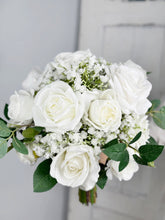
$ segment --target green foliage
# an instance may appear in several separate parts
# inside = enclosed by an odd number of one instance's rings
[[[22,132],[22,134],[25,138],[30,139],[32,139],[37,135],[42,132],[43,128],[44,127],[30,127],[28,128]]]
[[[6,155],[8,147],[7,145],[7,141],[5,139],[1,138],[0,139],[0,158],[4,157]]]
[[[104,165],[100,165],[101,167],[101,169],[99,173],[99,177],[97,183],[98,186],[102,189],[105,187],[107,180],[108,179],[106,173],[105,166]]]
[[[153,99],[152,104],[151,109],[150,107],[147,113],[147,114],[151,114],[150,115],[153,119],[156,125],[161,128],[164,129],[165,129],[165,106],[161,107],[160,110],[156,110],[160,105],[161,104],[160,100],[156,100],[158,99],[154,100]]]
[[[44,192],[49,190],[56,185],[57,181],[57,180],[51,177],[49,173],[50,173],[50,167],[52,160],[50,159],[48,159],[40,163],[34,173],[33,178],[33,191],[36,192]]]
[[[7,120],[11,120],[10,119],[8,115],[8,104],[6,104],[4,108],[4,116],[5,116]]]
[[[134,153],[133,157],[136,162],[141,165],[146,165],[147,166],[148,165],[146,161],[140,157],[135,154]]]
[[[79,66],[79,68],[83,69],[83,73],[81,75],[82,85],[85,85],[87,89],[91,90],[96,89],[103,90],[108,88],[108,84],[107,83],[103,83],[100,78],[101,74],[102,76],[106,75],[106,74],[105,70],[103,70],[99,72],[99,75],[96,75],[94,69],[93,71],[89,70],[88,65],[90,64],[82,62]]]
[[[144,145],[139,148],[139,152],[142,159],[147,162],[152,162],[157,159],[162,152],[164,147],[165,146],[159,145],[154,145],[146,144],[148,145]]]
[[[118,139],[116,139],[118,138],[114,139],[109,142],[103,146],[104,149],[116,144],[118,144]]]
[[[153,116],[152,114],[153,119],[157,126],[158,126],[163,129],[165,129],[165,106],[164,106],[160,109],[161,110],[157,112],[153,112]]]
[[[126,148],[126,144],[122,143],[117,144],[113,145],[112,145],[103,150],[104,155],[105,154],[111,159],[115,161],[121,161],[121,160],[123,156],[123,154]]]
[[[119,168],[119,172],[123,170],[123,168],[124,170],[127,165],[128,165],[129,161],[129,155],[127,150],[125,150],[122,155],[122,157],[120,161]]]
[[[11,130],[7,127],[7,125],[2,118],[1,120],[0,118],[0,137],[4,137],[4,138],[9,136],[11,134]]]
[[[150,137],[148,140],[147,144],[140,147],[139,150],[139,155],[141,156],[139,156],[135,154],[133,156],[134,160],[139,164],[148,166],[153,167],[155,167],[154,162],[154,160],[156,160],[162,152],[164,147],[165,146],[160,145],[159,146],[153,137]]]
[[[143,159],[135,154],[133,156],[134,159],[138,164],[152,167],[155,167],[154,162],[148,162]]]
[[[107,155],[109,159],[111,159],[115,161],[120,161],[119,168],[119,172],[121,171],[128,165],[129,161],[129,155],[127,149],[126,151],[127,145],[124,143],[119,143],[112,145],[112,141],[107,144],[106,143],[106,147],[103,151],[103,153]],[[113,139],[113,143],[116,143],[117,142],[116,138],[114,141]],[[109,143],[109,147],[108,145]]]
[[[23,143],[22,141],[21,143],[21,141],[17,139],[18,138],[14,136],[13,139],[12,144],[16,151],[26,155],[28,154],[28,151],[26,147]]]
[[[133,139],[129,144],[133,144],[134,143],[138,140],[139,140],[142,134],[142,132],[139,132]]]
[[[150,137],[148,140],[148,144],[154,145],[158,145],[158,144],[155,139],[151,136]]]
[[[9,152],[13,149],[13,145],[12,144],[8,147],[7,152]]]
[[[156,99],[151,101],[152,105],[150,109],[149,107],[149,111],[148,109],[149,112],[154,110],[159,107],[161,103],[160,100]]]

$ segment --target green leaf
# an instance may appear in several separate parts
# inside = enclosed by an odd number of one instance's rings
[[[13,149],[13,145],[11,144],[12,145],[8,147],[7,152],[9,152]]]
[[[164,147],[163,145],[152,145],[146,144],[148,145],[144,145],[139,148],[139,152],[141,157],[142,157],[142,159],[148,162],[152,162],[157,159],[162,152]]]
[[[111,147],[110,146],[118,144],[118,139],[116,139],[118,138],[114,139],[109,142],[102,147],[102,148],[106,149],[105,148]]]
[[[11,120],[10,119],[8,115],[8,104],[5,104],[4,111],[4,116],[5,116],[7,120]]]
[[[118,143],[120,144],[116,144],[108,147],[104,150],[103,151],[104,155],[105,154],[111,159],[115,161],[120,161],[122,158],[123,151],[126,149],[126,144],[122,143]]]
[[[7,145],[7,141],[5,139],[1,138],[0,139],[0,158],[4,157],[6,155],[8,147]]]
[[[22,132],[22,134],[25,138],[32,139],[42,131],[44,129],[41,127],[31,127],[29,128],[28,128]]]
[[[148,75],[152,73],[153,72],[147,72],[146,74]]]
[[[133,139],[129,144],[133,144],[134,143],[138,140],[139,140],[142,134],[141,130]]]
[[[28,151],[26,147],[23,143],[24,142],[22,142],[15,137],[13,137],[13,139],[12,144],[16,151],[26,155],[28,154]]]
[[[44,192],[49,190],[54,186],[56,185],[57,181],[57,180],[51,177],[49,173],[50,173],[50,167],[52,160],[50,159],[48,159],[40,163],[34,173],[33,178],[33,191],[36,192]]]
[[[7,124],[3,121],[5,120],[0,119],[0,137],[7,137],[11,134],[11,130],[7,127]]]
[[[155,139],[151,136],[149,137],[151,138],[149,138],[147,143],[153,145],[158,145],[158,144]]]
[[[159,107],[161,103],[160,100],[156,99],[151,101],[152,104],[151,109],[150,107],[148,111],[150,111],[154,110]]]
[[[155,166],[154,162],[148,162],[143,159],[135,154],[133,156],[134,159],[138,164],[152,167],[156,167]]]
[[[25,138],[21,140],[24,144],[25,142],[25,144],[34,142],[35,138]]]
[[[102,165],[101,169],[99,173],[99,177],[97,183],[98,186],[102,189],[105,187],[107,180],[108,179],[106,173],[105,166]]]
[[[154,121],[156,124],[158,126],[163,129],[165,129],[165,106],[163,106],[160,110],[159,112],[153,112],[153,116],[152,116]]]
[[[122,155],[122,157],[120,161],[119,168],[119,172],[126,168],[127,164],[128,166],[129,160],[129,155],[127,150],[125,150]]]
[[[133,157],[136,162],[141,165],[148,165],[147,162],[135,154],[134,153]]]
[[[39,133],[41,133],[44,129],[44,127],[43,127],[36,126],[32,128],[34,129]]]

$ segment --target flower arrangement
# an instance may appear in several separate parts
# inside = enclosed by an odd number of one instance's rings
[[[40,157],[45,159],[38,165],[33,177],[33,184],[34,192],[41,192],[48,191],[58,183],[66,186],[79,188],[79,200],[84,204],[95,203],[96,199],[96,186],[103,189],[108,179],[111,180],[115,177],[120,180],[130,180],[134,174],[139,168],[139,164],[154,167],[154,162],[163,150],[164,146],[158,144],[149,133],[149,117],[152,117],[154,121],[160,128],[165,129],[165,107],[158,108],[160,104],[160,100],[153,100],[151,103],[148,99],[152,86],[148,80],[146,71],[131,61],[121,64],[112,64],[101,58],[97,58],[88,50],[86,51],[78,51],[74,53],[62,53],[56,56],[54,61],[48,64],[42,74],[35,70],[31,72],[23,83],[23,90],[16,92],[11,96],[9,105],[6,104],[4,111],[7,121],[0,119],[0,158],[6,155],[6,153],[15,148],[17,154],[22,161],[28,164],[33,165]]]

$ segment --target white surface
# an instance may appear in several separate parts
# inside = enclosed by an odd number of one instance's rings
[[[152,98],[160,98],[160,95],[165,93],[165,89],[164,85],[165,81],[165,12],[165,2],[155,1],[149,2],[143,1],[135,2],[99,0],[83,0],[81,10],[81,23],[79,39],[79,48],[82,49],[90,48],[92,52],[99,56],[103,56],[111,62],[116,62],[125,61],[130,58],[135,62],[141,65],[148,71],[153,71],[149,78],[153,84]],[[98,199],[96,205],[88,208],[76,203],[77,193],[76,189],[70,191],[70,203],[68,220],[95,220],[103,219],[122,220],[164,220],[165,216],[165,177],[164,173],[165,167],[165,151],[156,163],[156,168],[142,167],[130,182],[120,182],[116,179],[108,183],[105,189],[98,192]]]
[[[25,0],[1,0],[0,3],[0,114],[2,117],[3,105],[7,102],[9,97],[14,91],[19,89],[24,78],[32,68],[37,66],[43,68],[47,63],[52,60],[57,53],[64,51],[73,51],[76,49],[78,17],[78,6],[79,0]],[[33,181],[33,173],[36,167],[30,167],[26,166],[20,162],[13,151],[4,158],[0,160],[0,171],[1,175],[0,180],[0,219],[3,220],[46,220],[55,220],[53,219],[62,220],[66,219],[67,209],[66,210],[67,194],[67,189],[59,185],[49,192],[40,194],[34,194],[32,185]]]

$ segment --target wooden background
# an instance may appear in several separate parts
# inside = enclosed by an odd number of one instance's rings
[[[79,37],[79,49],[86,49],[90,48],[92,52],[98,56],[103,56],[111,62],[123,62],[130,59],[139,64],[145,69],[153,73],[148,77],[153,84],[153,88],[151,98],[158,98],[165,93],[165,5],[165,1],[121,1],[99,0],[82,0],[81,11],[81,21]],[[86,208],[77,202],[77,189],[70,190],[70,199],[68,216],[68,220],[98,220],[102,219],[121,220],[165,220],[165,153],[163,153],[157,163],[156,169],[152,169],[147,167],[141,167],[139,171],[130,182],[120,182],[116,179],[108,183],[104,190],[99,190],[97,203],[95,206]]]

